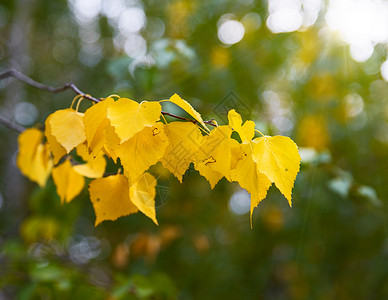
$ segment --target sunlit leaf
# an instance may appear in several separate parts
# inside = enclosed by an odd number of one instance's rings
[[[125,174],[130,180],[132,182],[136,181],[139,176],[149,169],[149,167],[157,163],[163,156],[168,145],[168,139],[164,132],[162,123],[158,123],[151,127],[146,127],[141,131],[136,134],[129,140],[117,147],[116,153],[119,157],[124,168]]]
[[[156,191],[155,189],[157,182],[154,176],[149,173],[144,173],[130,186],[129,193],[130,199],[133,204],[143,213],[152,220],[158,225],[156,217],[155,206],[155,199]]]
[[[47,144],[42,144],[43,134],[40,130],[33,128],[32,129],[28,129],[19,135],[18,139],[19,149],[17,157],[17,165],[23,175],[27,176],[31,180],[38,183],[42,187],[45,185],[53,167],[53,163],[50,157],[50,153]]]
[[[256,138],[253,143],[253,158],[257,165],[259,172],[266,175],[277,187],[287,199],[291,206],[291,197],[293,185],[300,166],[300,158],[297,146],[290,138],[282,136],[276,136],[272,137],[267,136]]]
[[[85,161],[89,161],[96,157],[90,153],[89,154],[89,149],[86,142],[79,144],[76,148],[76,152],[78,156],[79,156]]]
[[[207,127],[203,120],[201,116],[186,100],[182,99],[179,95],[175,94],[174,95],[170,97],[169,101],[177,105],[185,111],[190,115],[197,121],[205,128],[207,128]]]
[[[105,143],[104,130],[105,126],[110,123],[107,119],[107,110],[110,105],[115,102],[113,98],[109,97],[87,109],[84,115],[83,120],[84,124],[87,143],[90,150],[93,155],[95,155],[101,150]]]
[[[116,133],[120,139],[120,144],[128,140],[145,127],[149,127],[154,125],[159,120],[161,112],[161,105],[157,102],[150,102],[144,101],[140,104],[132,100],[125,98],[121,98],[109,106],[108,111],[108,119],[110,120],[110,124],[114,127]]]
[[[229,178],[231,161],[231,149],[233,141],[230,137],[232,132],[231,127],[224,125],[216,128],[211,131],[210,134],[204,137],[202,143],[197,152],[195,163],[194,162],[195,169],[199,171],[201,175],[207,178],[213,189],[218,180],[225,176]]]
[[[113,175],[103,178],[96,179],[91,182],[89,186],[90,199],[93,205],[96,216],[95,226],[96,226],[103,221],[110,220],[114,221],[120,217],[129,215],[138,211],[137,207],[132,203],[129,197],[129,184],[127,178],[121,174]]]
[[[73,168],[76,172],[86,177],[91,178],[98,178],[102,177],[105,171],[106,163],[106,161],[103,155],[98,155],[97,157],[88,161],[87,163],[83,164],[75,165]]]
[[[228,120],[229,124],[232,128],[234,130],[238,130],[241,128],[242,124],[242,119],[240,114],[238,113],[233,109],[228,112]]]
[[[182,181],[182,176],[189,167],[191,162],[193,162],[196,153],[201,143],[202,137],[201,133],[197,126],[190,122],[172,122],[164,126],[164,130],[169,142],[168,146],[166,149],[164,156],[161,161],[164,167],[174,174],[181,183]]]
[[[113,126],[110,125],[110,123],[105,126],[103,134],[104,134],[104,138],[105,142],[103,149],[104,152],[111,158],[116,162],[118,157],[116,153],[117,148],[120,144],[120,139],[116,133]]]
[[[247,190],[251,195],[251,206],[250,210],[251,222],[252,220],[252,214],[254,209],[259,203],[259,202],[265,198],[268,190],[271,185],[271,181],[264,174],[259,172],[257,165],[253,159],[252,152],[251,144],[241,144],[241,156],[240,160],[238,160],[235,168],[231,170],[231,177],[233,181],[237,181],[241,187]]]
[[[61,199],[61,203],[68,202],[72,200],[82,191],[84,184],[84,177],[75,171],[74,170],[69,160],[67,160],[61,164],[53,169],[52,172],[53,179],[57,189],[57,193]]]
[[[232,128],[232,129],[238,133],[240,137],[242,142],[246,142],[250,141],[254,137],[255,123],[252,121],[246,121],[242,126],[242,120],[241,115],[237,113],[234,109],[233,109],[228,112],[228,118],[229,124]]]
[[[47,117],[47,118],[45,122],[45,135],[50,149],[53,156],[54,164],[58,164],[58,163],[63,156],[67,154],[67,152],[65,148],[57,141],[56,137],[51,134],[51,128],[50,121],[52,117],[53,113]]]
[[[69,152],[78,145],[84,142],[86,138],[84,130],[83,118],[83,114],[75,111],[71,109],[66,109],[62,110],[59,110],[53,113],[49,121],[51,129],[51,134],[55,137],[59,144],[65,148],[67,153],[71,153]]]

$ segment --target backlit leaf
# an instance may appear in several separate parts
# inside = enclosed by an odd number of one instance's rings
[[[182,181],[182,176],[189,167],[191,162],[193,162],[196,153],[201,143],[202,137],[201,133],[197,126],[190,122],[172,122],[164,126],[164,130],[169,142],[168,146],[161,161],[164,167],[174,174],[181,183]]]
[[[84,130],[83,118],[83,114],[76,111],[72,109],[66,109],[62,110],[59,110],[53,113],[49,121],[51,129],[51,134],[55,137],[59,144],[65,148],[67,153],[71,153],[69,152],[78,145],[84,142],[86,138]]]
[[[125,174],[130,180],[130,182],[135,182],[140,175],[147,171],[149,167],[157,163],[163,156],[168,145],[168,139],[164,132],[162,123],[157,123],[152,127],[146,127],[141,131],[136,134],[129,140],[117,147],[116,152],[119,157],[124,168]]]
[[[105,171],[106,163],[106,161],[103,155],[98,155],[97,157],[88,161],[87,163],[83,164],[75,165],[73,168],[76,172],[86,177],[91,178],[98,178],[102,177]]]
[[[242,123],[242,119],[240,114],[238,113],[233,109],[228,112],[228,120],[229,124],[232,128],[233,130],[237,131],[241,129]]]
[[[82,191],[84,184],[84,177],[75,171],[74,170],[69,160],[66,161],[53,169],[52,172],[53,179],[57,189],[57,193],[61,199],[61,203],[69,202],[73,199]]]
[[[223,176],[229,177],[231,161],[231,148],[233,141],[230,137],[232,132],[231,128],[228,126],[219,126],[211,131],[209,135],[204,137],[202,143],[197,152],[194,165],[196,170],[210,182],[212,189],[215,185]]]
[[[96,216],[95,226],[96,226],[103,221],[108,220],[114,221],[120,217],[129,215],[138,211],[137,207],[130,201],[129,194],[129,184],[127,178],[121,174],[113,175],[103,178],[96,179],[91,182],[89,186],[90,199],[93,205]]]
[[[267,136],[256,138],[253,142],[253,159],[257,164],[259,172],[265,174],[277,187],[280,191],[287,199],[291,207],[291,195],[294,182],[300,167],[300,158],[297,146],[290,138],[282,136],[276,136],[272,137]]]
[[[103,149],[104,152],[116,162],[118,157],[116,153],[117,148],[120,144],[120,139],[116,133],[113,126],[110,125],[110,123],[105,126],[103,134],[104,134],[104,138],[105,142]]]
[[[228,112],[228,116],[229,124],[232,128],[232,129],[238,133],[240,137],[242,142],[246,142],[250,141],[254,137],[255,123],[252,121],[246,121],[242,126],[242,122],[241,115],[237,113],[234,109],[233,109]]]
[[[107,119],[107,110],[110,105],[115,102],[113,98],[108,97],[104,100],[94,105],[88,109],[86,111],[83,118],[87,143],[90,150],[93,155],[95,155],[101,150],[104,145],[105,140],[103,132],[105,127],[109,122]]]
[[[199,172],[201,176],[205,177],[206,179],[209,183],[211,187],[212,190],[218,182],[224,177],[224,175],[216,171],[214,171],[210,168],[202,167],[198,167],[200,168],[196,168]]]
[[[242,154],[241,159],[236,163],[236,168],[231,170],[231,177],[233,181],[237,181],[241,187],[247,190],[251,195],[251,206],[250,211],[251,221],[252,223],[252,217],[253,209],[257,206],[259,202],[265,198],[268,190],[271,185],[271,181],[264,174],[259,172],[258,169],[257,164],[254,162],[252,154],[251,144],[241,144],[241,148]]]
[[[182,99],[179,95],[175,94],[169,98],[171,99],[167,100],[177,105],[185,111],[190,115],[197,121],[205,128],[207,128],[207,127],[203,120],[201,116],[186,100]]]
[[[87,143],[85,142],[80,144],[76,147],[76,149],[77,155],[81,157],[84,161],[88,161],[93,159],[94,157],[90,152],[89,154]]]
[[[32,129],[28,129],[19,135],[18,139],[19,149],[17,157],[17,165],[23,175],[27,177],[31,180],[38,183],[42,187],[45,185],[53,167],[53,163],[50,157],[50,153],[47,144],[42,144],[43,134],[40,130],[33,128]]]
[[[54,164],[58,164],[58,163],[63,156],[67,154],[67,152],[65,148],[57,141],[56,137],[51,134],[51,128],[50,121],[53,115],[54,114],[50,114],[47,118],[45,122],[45,135],[50,149],[53,155]]]
[[[251,141],[254,137],[255,131],[255,123],[252,121],[251,120],[247,120],[240,129],[239,134],[243,142],[247,142]]]
[[[132,100],[125,98],[121,98],[109,106],[108,111],[108,116],[110,123],[115,129],[116,132],[120,139],[120,143],[123,143],[131,138],[145,127],[149,127],[154,125],[159,120],[161,112],[161,105],[157,102],[150,102],[144,101],[140,104]]]
[[[142,212],[148,217],[153,220],[155,224],[159,225],[156,218],[155,205],[155,199],[156,191],[155,189],[157,182],[154,176],[149,173],[144,173],[130,186],[129,193],[130,199],[133,204]]]

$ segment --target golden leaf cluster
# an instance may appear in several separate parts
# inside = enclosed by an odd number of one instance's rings
[[[230,124],[218,126],[210,130],[197,111],[186,101],[175,93],[170,99],[158,101],[144,101],[140,103],[126,98],[109,97],[92,106],[82,113],[71,108],[56,111],[46,118],[44,133],[36,128],[26,129],[19,137],[19,151],[16,164],[25,176],[43,186],[51,175],[62,203],[72,201],[84,189],[85,177],[92,179],[89,185],[90,198],[96,214],[96,225],[106,220],[112,220],[140,211],[156,223],[155,200],[157,181],[155,177],[148,172],[149,168],[159,162],[180,181],[192,162],[200,174],[207,179],[212,189],[224,177],[231,182],[236,181],[251,194],[251,214],[260,201],[265,198],[269,187],[274,183],[290,204],[293,185],[299,169],[300,161],[297,146],[290,138],[282,136],[266,137],[255,129],[255,122],[247,120],[244,124],[240,115],[234,110],[229,111],[228,118]],[[163,116],[161,102],[170,101],[188,113],[194,119],[182,121],[167,122]],[[123,168],[123,172],[112,175],[105,175],[107,159],[111,159]],[[232,138],[232,132],[237,132],[239,139]],[[75,161],[74,156],[81,158],[82,163]],[[261,134],[255,138],[256,132]]]

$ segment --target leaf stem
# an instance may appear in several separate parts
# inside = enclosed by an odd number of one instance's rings
[[[263,136],[261,137],[265,137],[265,135],[260,131],[256,129],[255,128],[255,132],[257,132],[261,135]]]
[[[166,119],[162,113],[161,115],[165,123],[165,124],[169,124],[168,123]]]

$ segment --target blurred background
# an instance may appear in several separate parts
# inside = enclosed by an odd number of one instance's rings
[[[186,99],[207,119],[215,118],[219,124],[225,124],[227,110],[234,108],[246,119],[254,120],[261,131],[270,135],[287,135],[294,139],[300,148],[302,167],[295,183],[292,209],[275,186],[254,211],[252,231],[249,222],[249,194],[224,179],[213,189],[192,167],[186,172],[182,185],[158,165],[153,170],[159,177],[157,204],[158,227],[140,213],[94,227],[95,216],[86,190],[69,204],[61,206],[52,180],[42,189],[25,179],[16,168],[17,134],[0,125],[0,299],[237,299],[388,299],[388,235],[387,231],[388,161],[388,2],[381,0],[237,0],[143,0],[1,0],[0,5],[0,73],[12,67],[43,83],[57,87],[72,80],[83,91],[97,97],[105,97],[114,93],[140,101],[165,99],[176,93]],[[0,82],[0,115],[25,127],[43,124],[46,117],[55,110],[69,107],[74,95],[71,90],[55,95],[33,88],[11,78]],[[176,107],[166,107],[171,113],[182,114]]]

